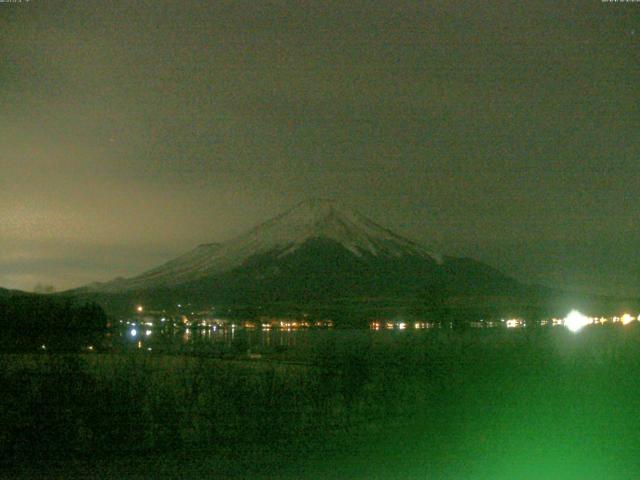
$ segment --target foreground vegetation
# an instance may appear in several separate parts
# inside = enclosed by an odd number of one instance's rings
[[[256,362],[233,362],[200,357],[153,355],[149,353],[62,355],[0,355],[0,448],[7,479],[56,471],[63,477],[97,474],[100,478],[131,476],[173,478],[287,478],[555,478],[632,478],[640,448],[640,421],[637,410],[640,387],[640,330],[631,326],[588,328],[576,335],[562,329],[527,331],[430,332],[382,338],[349,331],[327,337],[307,353],[308,365]]]

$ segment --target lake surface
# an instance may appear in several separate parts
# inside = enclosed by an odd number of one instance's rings
[[[329,343],[349,343],[392,342],[396,339],[418,338],[429,333],[424,331],[400,331],[396,330],[374,331],[366,328],[360,329],[313,328],[301,329],[221,328],[155,329],[142,327],[120,328],[111,333],[108,344],[114,349],[141,350],[152,352],[210,354],[242,354],[251,355],[256,358],[260,356],[281,355],[287,353],[307,353]]]
[[[138,325],[111,331],[94,350],[111,348],[116,354],[48,355],[8,355],[4,357],[4,424],[13,426],[3,446],[14,448],[15,468],[7,478],[197,478],[384,479],[537,480],[543,478],[568,480],[635,479],[640,467],[640,417],[637,412],[640,389],[640,324],[588,327],[576,334],[565,328],[533,329],[408,330],[284,329],[156,329]],[[33,472],[21,473],[37,457],[59,462],[61,444],[69,456],[61,461],[56,476],[48,463],[34,467]]]

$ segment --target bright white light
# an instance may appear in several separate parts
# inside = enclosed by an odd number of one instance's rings
[[[621,317],[621,321],[623,325],[626,325],[632,322],[635,319],[630,314],[626,313]]]
[[[520,321],[517,319],[508,319],[506,322],[507,329],[508,328],[516,328],[520,326]]]
[[[572,310],[567,316],[564,320],[564,326],[573,332],[577,332],[585,326],[591,323],[591,320],[576,310]]]
[[[402,322],[398,324],[399,329],[404,330],[406,328],[406,324],[403,322]]]
[[[143,310],[143,306],[139,305],[138,305],[136,309],[138,313],[139,312],[142,312]]]
[[[150,336],[152,332],[151,330],[146,330],[145,333],[146,336]]]
[[[137,330],[135,328],[130,330],[130,335],[133,337],[137,336]]]

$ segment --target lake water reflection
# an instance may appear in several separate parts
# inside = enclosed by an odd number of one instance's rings
[[[378,331],[370,329],[316,328],[296,329],[252,329],[227,327],[193,328],[146,329],[138,327],[123,328],[112,332],[109,342],[104,346],[108,349],[130,351],[147,351],[155,353],[181,353],[220,356],[249,356],[253,358],[290,356],[294,352],[302,356],[319,348],[333,344],[364,344],[409,339],[429,335],[429,331],[403,330],[386,330]]]
[[[113,332],[110,346],[116,349],[173,352],[208,353],[219,354],[226,353],[247,354],[256,353],[279,352],[293,348],[305,350],[321,342],[345,335],[346,330],[322,329],[249,329],[238,327],[225,327],[170,329],[148,329],[137,327],[130,327]],[[359,336],[372,334],[368,329],[349,331]]]

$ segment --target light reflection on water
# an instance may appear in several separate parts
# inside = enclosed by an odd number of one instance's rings
[[[170,330],[157,329],[146,335],[132,335],[130,330],[118,331],[116,344],[127,349],[147,349],[151,346],[154,351],[169,351],[187,348],[194,351],[205,351],[217,347],[221,349],[234,348],[239,351],[263,351],[283,349],[294,347],[310,347],[319,342],[330,337],[336,333],[332,330],[316,329],[256,329],[230,328],[193,328]],[[358,335],[369,335],[368,330],[358,330]]]

